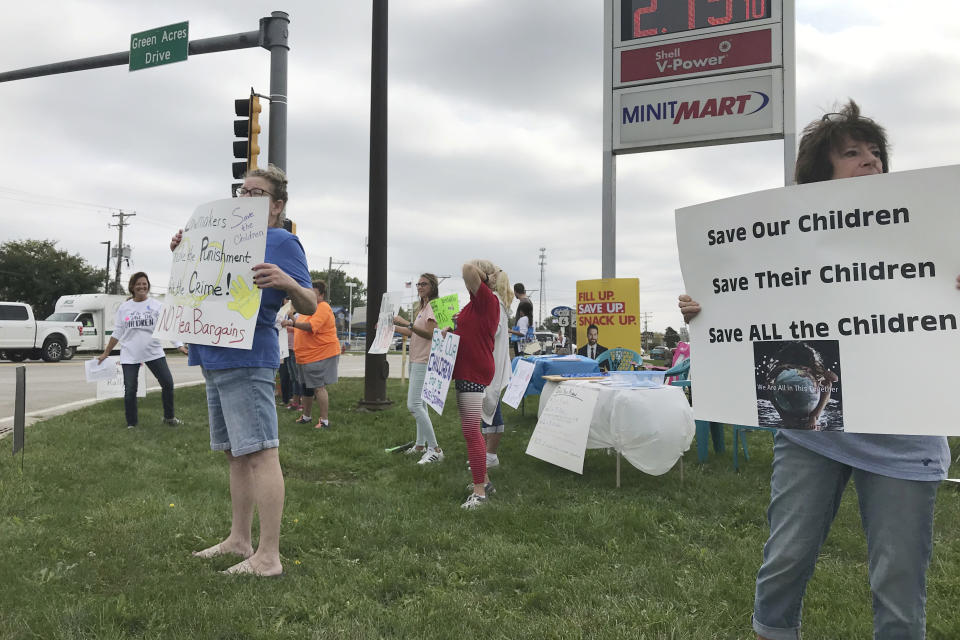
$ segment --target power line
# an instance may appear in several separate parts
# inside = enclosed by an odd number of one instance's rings
[[[5,192],[21,196],[16,198],[0,193],[0,198],[34,204],[39,204],[47,206],[55,206],[73,208],[87,207],[88,208],[99,209],[118,210],[121,208],[103,204],[92,203],[53,196],[45,194],[38,194],[22,190],[14,189],[0,186],[0,192]],[[23,200],[24,196],[31,200]]]

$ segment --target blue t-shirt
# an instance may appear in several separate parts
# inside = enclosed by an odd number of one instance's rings
[[[281,289],[268,288],[262,290],[260,310],[257,318],[252,346],[250,350],[203,345],[189,344],[188,365],[201,365],[204,369],[213,370],[247,367],[255,368],[266,367],[277,369],[280,363],[278,337],[275,320],[286,293]],[[284,229],[270,227],[267,231],[265,262],[275,264],[302,286],[311,287],[311,279],[304,251],[298,238]]]
[[[826,457],[852,467],[892,478],[920,481],[938,481],[946,478],[951,459],[946,436],[927,436],[824,432],[790,429],[779,429],[778,436]]]

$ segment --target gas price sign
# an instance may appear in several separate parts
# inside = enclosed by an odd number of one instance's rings
[[[771,17],[771,0],[688,0],[684,2],[677,0],[621,0],[621,38],[623,42],[654,36],[669,34],[680,34],[688,31],[731,24],[746,23]]]

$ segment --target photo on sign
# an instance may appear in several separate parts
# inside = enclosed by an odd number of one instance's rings
[[[804,341],[757,341],[753,343],[758,419],[759,426],[765,427],[839,432],[844,430],[839,345],[838,340],[808,340]]]

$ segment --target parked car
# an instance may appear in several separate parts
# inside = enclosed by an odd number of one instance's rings
[[[552,354],[554,351],[554,346],[555,334],[549,331],[535,331],[535,339],[539,342],[541,351],[540,354]]]
[[[668,355],[669,351],[668,347],[662,346],[658,346],[653,348],[650,352],[650,356],[654,359],[664,359]]]
[[[62,359],[67,349],[75,349],[81,342],[83,328],[81,322],[36,321],[31,305],[17,302],[0,302],[0,348],[11,361],[20,362],[28,358],[39,359],[49,362],[56,362]]]

